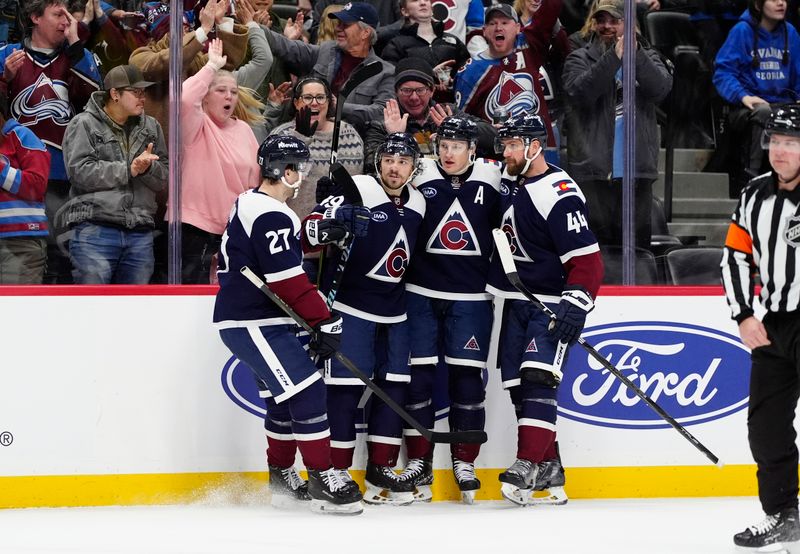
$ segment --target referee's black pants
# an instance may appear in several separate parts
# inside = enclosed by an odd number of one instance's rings
[[[770,516],[785,509],[798,506],[798,453],[794,423],[795,411],[800,393],[800,313],[770,313],[763,318],[771,344],[753,350],[748,415],[748,437],[751,451],[758,468],[757,473],[759,496],[764,512]]]

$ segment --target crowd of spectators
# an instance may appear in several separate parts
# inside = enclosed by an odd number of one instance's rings
[[[311,172],[291,206],[302,219],[313,205],[317,178],[327,176],[337,96],[352,73],[365,64],[378,61],[382,68],[344,100],[338,157],[351,174],[374,173],[374,151],[390,132],[412,132],[424,155],[434,156],[431,137],[446,116],[461,113],[474,119],[480,131],[477,156],[492,158],[496,123],[517,112],[538,113],[550,127],[546,158],[570,172],[586,194],[591,224],[601,244],[621,244],[623,3],[619,0],[379,0],[336,4],[335,0],[296,0],[290,11],[270,0],[184,0],[181,141],[183,282],[209,283],[228,213],[237,194],[258,184],[257,145],[270,134],[294,135],[308,144],[312,154]],[[0,0],[0,110],[4,122],[0,141],[0,283],[129,283],[166,282],[167,151],[169,94],[170,3],[166,0]],[[689,13],[702,61],[714,78],[693,84],[699,98],[716,103],[726,125],[710,122],[696,132],[716,135],[714,164],[732,172],[731,196],[736,196],[748,177],[766,169],[759,137],[769,105],[797,100],[800,39],[792,23],[798,18],[797,5],[786,0],[636,0],[636,245],[648,248],[662,119],[673,84],[670,54],[653,49],[642,30],[648,12],[670,10]]]

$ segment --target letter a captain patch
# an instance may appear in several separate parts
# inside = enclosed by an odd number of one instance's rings
[[[527,347],[525,352],[538,352],[538,350],[534,337],[531,341]]]
[[[465,345],[463,348],[466,350],[471,350],[480,351],[480,348],[476,339],[474,335],[473,335]]]

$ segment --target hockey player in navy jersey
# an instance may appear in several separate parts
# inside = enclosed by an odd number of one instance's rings
[[[269,483],[274,503],[282,498],[310,500],[312,512],[355,515],[362,512],[361,494],[341,481],[332,466],[325,384],[299,338],[299,327],[274,303],[240,274],[240,268],[247,266],[264,279],[268,287],[314,328],[308,348],[324,360],[338,350],[342,329],[342,318],[330,312],[302,269],[301,222],[285,202],[295,196],[302,182],[304,167],[310,155],[305,143],[293,137],[270,136],[259,147],[258,158],[263,179],[259,187],[241,194],[234,205],[222,240],[218,273],[220,288],[215,302],[214,321],[226,346],[251,368],[268,392],[265,424],[268,440]],[[333,218],[318,222],[320,234],[336,240],[359,232],[355,212],[342,210]],[[305,484],[293,467],[296,447],[300,451],[310,479]]]
[[[485,424],[483,371],[486,366],[492,323],[491,295],[485,291],[490,255],[493,248],[491,230],[499,225],[499,192],[501,172],[499,163],[475,158],[478,130],[477,124],[466,116],[449,116],[438,128],[434,143],[438,160],[426,159],[413,183],[426,199],[426,210],[406,284],[411,342],[411,381],[407,403],[409,411],[428,428],[433,429],[435,419],[433,400],[435,376],[441,348],[448,373],[450,404],[449,421],[451,430],[482,430]],[[414,430],[406,428],[405,439],[409,461],[400,478],[415,483],[417,500],[431,500],[433,445]],[[481,483],[475,475],[474,463],[479,451],[479,444],[453,444],[451,450],[454,474],[465,502],[472,503]]]
[[[508,119],[498,131],[498,148],[506,165],[501,197],[503,208],[501,227],[508,238],[519,276],[527,288],[552,309],[557,317],[550,330],[551,320],[512,286],[504,274],[499,259],[492,259],[487,290],[504,301],[499,348],[501,376],[504,388],[508,389],[517,415],[518,427],[517,460],[499,476],[504,498],[521,505],[536,503],[563,503],[568,500],[563,492],[564,479],[556,444],[557,391],[568,349],[579,337],[602,279],[603,267],[596,238],[587,225],[585,199],[579,188],[566,172],[546,162],[541,154],[548,134],[542,119],[535,115],[521,114]],[[534,492],[545,489],[550,490],[550,496],[541,498]]]
[[[425,199],[411,185],[421,153],[412,135],[393,132],[377,150],[375,163],[380,182],[369,176],[355,176],[354,180],[364,206],[371,211],[368,240],[354,239],[332,308],[342,314],[344,326],[341,351],[400,405],[404,405],[410,376],[408,361],[410,349],[404,278],[425,211]],[[365,502],[377,504],[407,504],[413,502],[414,483],[400,480],[394,470],[400,450],[403,428],[402,420],[381,401],[373,396],[368,409],[367,462]],[[356,412],[365,387],[336,359],[326,362],[325,379],[328,389],[332,460],[342,479],[357,487],[349,474],[356,442]],[[315,218],[330,217],[346,205],[344,196],[329,196],[306,220],[304,238],[315,247]],[[330,264],[324,272],[323,283],[330,283],[337,264]]]

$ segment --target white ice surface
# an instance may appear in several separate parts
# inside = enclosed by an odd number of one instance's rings
[[[756,498],[573,500],[561,507],[518,508],[502,501],[477,502],[473,507],[445,501],[404,507],[367,507],[363,515],[353,517],[319,516],[303,510],[279,511],[266,504],[264,498],[230,496],[223,493],[193,505],[0,510],[0,552],[4,554],[300,554],[359,553],[382,554],[476,553],[489,554],[536,553],[603,554],[710,554],[734,552],[731,535],[763,518]]]

